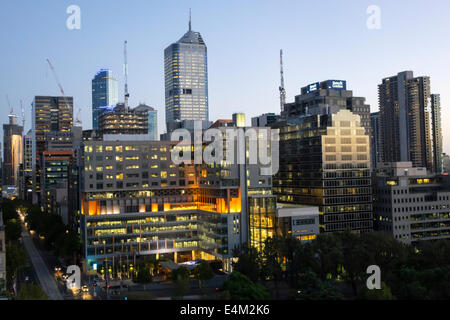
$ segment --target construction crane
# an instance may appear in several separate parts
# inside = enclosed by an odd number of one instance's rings
[[[78,110],[75,121],[75,124],[77,124],[81,126],[82,126],[82,122],[79,118],[79,115],[81,111],[81,108],[78,108]]]
[[[128,112],[129,111],[129,107],[128,103],[129,97],[130,96],[128,90],[128,73],[127,54],[127,42],[125,39],[124,44],[124,68],[125,86],[125,91],[124,93],[125,97],[124,106],[125,112]]]
[[[286,102],[286,92],[284,86],[284,81],[283,62],[283,52],[281,48],[280,53],[280,71],[281,83],[279,88],[280,94],[280,104],[281,110],[283,113],[284,109],[284,106]]]
[[[65,93],[60,82],[55,70],[49,59],[46,59],[54,77],[60,90],[62,96],[66,105],[66,107],[70,108],[69,105],[69,104],[65,95]]]
[[[22,120],[23,128],[25,131],[25,115],[23,106],[22,101],[21,99],[20,102],[21,110]]]
[[[8,106],[10,110],[10,115],[14,114],[13,113],[13,108],[11,106],[8,94],[6,94],[6,98],[8,105]]]

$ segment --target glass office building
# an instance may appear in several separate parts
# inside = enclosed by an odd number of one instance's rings
[[[177,122],[184,120],[208,120],[208,91],[207,68],[207,48],[199,32],[193,32],[190,27],[188,31],[180,40],[166,48],[164,52],[165,74],[165,97],[167,130],[170,132],[176,127]]]
[[[116,106],[118,102],[118,87],[117,80],[112,76],[112,72],[107,69],[102,69],[97,72],[92,82],[92,126],[93,130],[98,130],[100,112],[102,111],[102,107],[112,106]]]

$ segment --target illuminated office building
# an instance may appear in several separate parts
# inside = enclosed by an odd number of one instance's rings
[[[249,241],[249,220],[254,219],[254,241],[260,242],[262,237],[274,234],[274,220],[268,224],[265,218],[269,214],[275,216],[275,200],[271,193],[271,176],[261,176],[258,165],[230,164],[225,161],[214,165],[200,164],[185,164],[177,165],[172,162],[171,153],[173,149],[186,151],[191,149],[191,145],[180,147],[175,142],[163,141],[124,141],[116,139],[112,141],[84,141],[84,149],[81,194],[81,231],[87,271],[105,270],[106,266],[120,272],[128,272],[142,256],[165,257],[176,262],[182,262],[200,258],[207,260],[221,260],[224,270],[231,271],[232,250]]]
[[[191,22],[189,22],[189,29],[181,39],[167,47],[164,52],[165,90],[166,121],[167,127],[167,132],[171,132],[178,126],[177,122],[185,120],[199,120],[208,121],[209,116],[208,105],[207,48],[204,41],[199,32],[195,32],[191,30]]]
[[[45,150],[46,144],[46,134],[53,132],[71,132],[73,125],[73,97],[35,96],[32,106],[32,136],[33,142],[32,149],[33,163],[32,161],[33,177],[33,203],[38,203],[40,200],[40,194],[41,190],[40,185],[41,181],[40,174],[41,176],[40,159]]]
[[[99,117],[99,123],[98,132],[100,135],[115,134],[143,134],[148,135],[148,140],[157,140],[157,111],[152,107],[142,104],[131,110],[125,112],[124,104],[119,104],[115,107],[104,110]]]
[[[18,189],[19,185],[18,176],[19,178],[19,167],[22,163],[23,151],[23,140],[22,142],[23,127],[17,124],[18,120],[17,116],[10,114],[9,117],[9,123],[3,125],[4,140],[3,141],[3,153],[4,157],[3,168],[3,186],[13,186]]]
[[[286,121],[277,123],[271,127],[279,129],[280,145],[280,167],[278,173],[274,176],[273,191],[280,203],[284,203],[319,206],[320,222],[320,232],[328,232],[343,231],[347,229],[359,232],[364,232],[372,230],[372,199],[369,137],[366,133],[359,116],[346,109],[342,109],[334,113],[325,112],[313,115],[307,114],[301,116],[293,117]]]
[[[430,241],[450,238],[450,182],[449,177],[429,173],[426,168],[414,167],[411,162],[399,162],[395,163],[379,163],[373,185],[374,193],[374,217],[375,229],[389,234],[399,241],[406,244],[415,244],[420,241]]]
[[[99,118],[101,114],[105,107],[115,106],[118,102],[118,87],[117,80],[112,76],[112,72],[107,69],[100,69],[96,74],[92,80],[92,130],[99,130]]]

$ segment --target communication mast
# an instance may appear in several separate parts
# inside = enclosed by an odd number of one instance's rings
[[[280,94],[280,105],[281,111],[284,111],[284,106],[286,102],[286,92],[284,86],[284,81],[283,62],[283,52],[281,48],[280,53],[280,73],[281,83],[279,88]]]
[[[129,96],[128,87],[128,73],[127,54],[127,42],[125,39],[124,44],[124,67],[125,85],[125,97],[124,106],[125,112],[129,112],[128,100],[130,95]]]

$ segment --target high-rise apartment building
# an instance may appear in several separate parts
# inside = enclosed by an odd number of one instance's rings
[[[306,113],[272,125],[272,128],[279,128],[280,162],[278,173],[274,176],[273,191],[280,203],[286,203],[318,206],[320,215],[320,232],[327,232],[343,231],[348,229],[360,232],[373,230],[370,149],[369,136],[362,124],[359,116],[344,108],[334,113],[328,113],[329,109],[314,115]]]
[[[40,158],[45,150],[46,142],[45,138],[47,133],[52,132],[71,132],[73,125],[73,97],[36,96],[32,104],[32,134],[33,143],[32,148],[33,164],[33,203],[40,201],[40,185],[41,177]]]
[[[431,119],[432,117],[431,126],[432,130],[433,162],[433,171],[439,174],[443,172],[443,148],[441,120],[441,111],[440,94],[431,94]]]
[[[431,143],[429,103],[430,93],[430,77],[414,77],[412,71],[406,71],[394,76],[383,79],[381,84],[378,86],[379,98],[379,109],[381,118],[381,122],[383,141],[383,153],[382,151],[383,162],[406,162],[411,161],[414,167],[425,167],[431,171],[433,166],[432,157],[432,147]]]
[[[373,185],[374,195],[374,220],[376,229],[390,234],[398,240],[407,244],[414,244],[420,241],[450,239],[450,182],[449,177],[429,173],[426,168],[413,167],[412,162],[398,162],[396,163],[379,163]]]
[[[4,136],[3,145],[3,172],[3,186],[13,186],[17,188],[19,187],[19,167],[22,163],[23,153],[23,140],[22,142],[23,127],[18,124],[18,117],[10,113],[9,118],[9,123],[3,125],[3,132]]]
[[[382,157],[383,143],[383,137],[381,133],[381,118],[379,112],[375,112],[370,114],[371,129],[371,154],[372,170],[375,171],[377,163],[381,162],[383,161]]]
[[[92,80],[92,130],[99,130],[99,117],[103,110],[108,107],[115,106],[118,102],[118,87],[117,80],[112,76],[112,72],[108,69],[102,69],[98,71]]]
[[[199,32],[195,32],[191,30],[191,22],[189,22],[189,30],[182,38],[165,49],[164,54],[165,86],[165,96],[166,116],[167,132],[171,132],[179,125],[176,123],[184,120],[199,120],[208,121],[209,116],[208,109],[208,88],[207,55],[207,48],[203,39]]]

